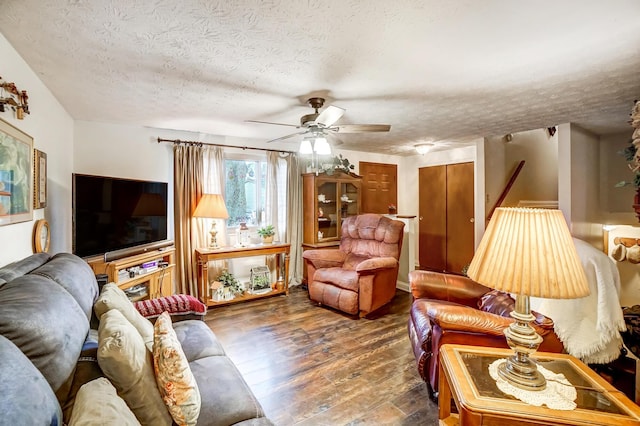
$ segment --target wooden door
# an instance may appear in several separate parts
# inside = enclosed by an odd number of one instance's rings
[[[447,212],[446,205],[446,166],[434,166],[419,168],[419,234],[418,238],[419,244],[419,264],[421,269],[427,269],[441,271],[446,270],[446,216]]]
[[[425,269],[450,272],[460,274],[465,266],[469,265],[474,253],[474,162],[419,168],[419,263],[421,269]]]
[[[446,270],[455,273],[461,273],[464,267],[470,263],[474,253],[474,162],[447,165],[447,211],[446,234]]]
[[[365,162],[360,161],[359,164],[359,173],[362,177],[362,202],[361,213],[377,213],[384,214],[388,213],[388,206],[392,204],[397,206],[397,165],[392,164]]]

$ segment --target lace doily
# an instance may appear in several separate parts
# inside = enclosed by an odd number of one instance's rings
[[[546,389],[538,391],[529,391],[518,388],[508,383],[498,375],[498,366],[507,361],[504,359],[498,359],[489,365],[489,374],[496,382],[497,387],[504,393],[513,396],[522,401],[535,406],[540,406],[545,405],[551,409],[564,410],[572,410],[576,408],[576,402],[577,394],[576,390],[566,378],[563,374],[556,374],[538,364],[538,369],[547,381]]]

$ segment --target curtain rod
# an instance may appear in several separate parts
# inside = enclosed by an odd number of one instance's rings
[[[182,144],[180,143],[189,144],[193,144],[213,146],[235,148],[239,148],[245,150],[256,150],[272,152],[285,153],[294,154],[294,151],[282,150],[262,148],[254,147],[240,146],[221,144],[209,143],[197,141],[188,141],[177,139],[172,140],[170,139],[165,139],[158,137],[157,140],[158,143],[164,143]]]

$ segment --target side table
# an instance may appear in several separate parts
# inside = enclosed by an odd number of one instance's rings
[[[562,373],[577,390],[576,410],[558,410],[530,405],[500,391],[488,371],[489,365],[497,359],[505,358],[514,353],[508,349],[445,344],[440,348],[439,395],[439,417],[441,425],[499,425],[514,424],[531,426],[536,425],[640,425],[640,408],[621,392],[612,386],[578,359],[569,355],[539,352],[534,353],[533,357],[538,363],[554,373]],[[452,397],[458,412],[458,416],[450,414]]]
[[[265,244],[253,245],[246,247],[223,247],[215,249],[203,248],[199,248],[195,250],[195,254],[198,268],[197,274],[198,284],[198,294],[199,298],[207,307],[211,307],[236,303],[282,294],[288,294],[288,283],[290,243],[274,243],[272,244]],[[268,256],[271,255],[276,255],[276,282],[272,283],[272,291],[265,294],[250,294],[246,293],[231,300],[217,301],[211,298],[209,290],[209,277],[208,270],[210,261],[257,256]]]

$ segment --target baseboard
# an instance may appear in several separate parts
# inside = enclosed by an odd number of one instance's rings
[[[406,292],[410,292],[410,290],[409,283],[408,283],[401,281],[397,281],[396,284],[396,288],[402,290]]]

